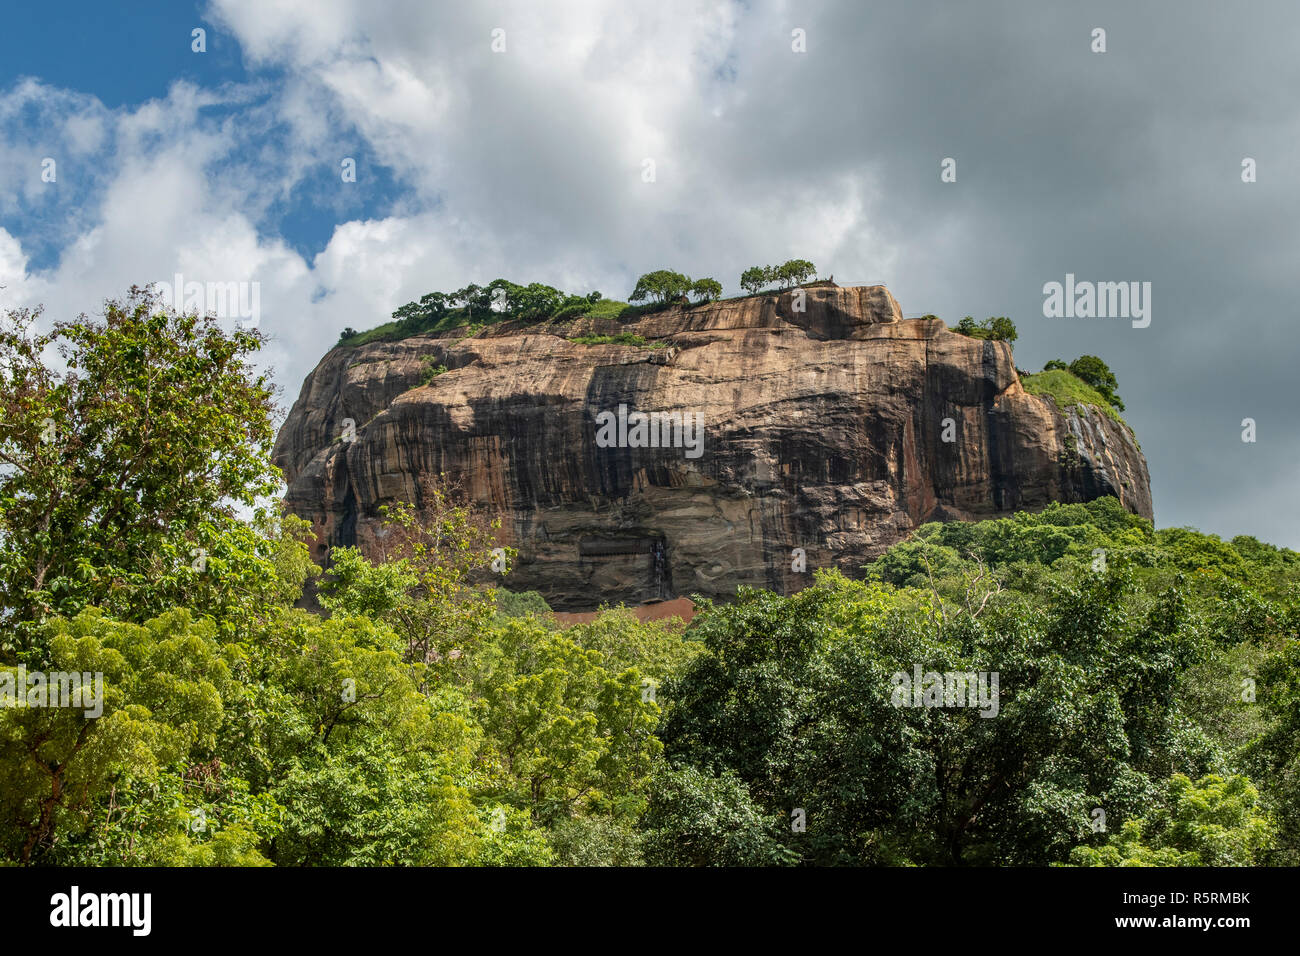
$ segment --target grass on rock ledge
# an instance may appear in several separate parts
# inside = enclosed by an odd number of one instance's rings
[[[1050,396],[1062,410],[1079,405],[1094,406],[1131,432],[1132,430],[1115,409],[1097,390],[1067,370],[1054,369],[1021,376],[1020,381],[1025,390],[1031,394],[1041,396]]]

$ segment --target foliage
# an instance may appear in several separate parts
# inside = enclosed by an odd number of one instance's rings
[[[776,266],[756,266],[746,269],[742,274],[740,280],[741,287],[751,294],[758,293],[775,282],[781,290],[788,289],[813,279],[816,275],[816,267],[809,260],[795,259]]]
[[[1294,766],[1300,725],[1289,719],[1297,693],[1295,554],[1243,538],[1237,545],[1184,529],[1159,532],[1109,499],[994,521],[926,525],[869,567],[876,585],[820,573],[815,586],[786,599],[766,592],[743,592],[734,605],[705,607],[691,627],[706,648],[661,695],[669,703],[661,733],[672,774],[688,774],[693,786],[652,790],[643,847],[648,863],[736,864],[718,836],[691,836],[710,806],[729,806],[729,831],[760,847],[766,834],[796,861],[821,864],[1063,863],[1075,849],[1099,850],[1093,812],[1102,807],[1116,833],[1133,824],[1167,863],[1195,850],[1201,860],[1242,863],[1295,859]],[[893,674],[940,673],[999,673],[1000,691],[997,717],[983,718],[975,709],[894,706]],[[1150,809],[1168,792],[1170,772],[1200,782],[1198,796],[1166,800],[1174,823],[1159,823]],[[720,775],[733,781],[727,800],[684,797]],[[1241,673],[1257,674],[1264,706],[1242,697]],[[806,812],[807,832],[795,832],[788,822],[796,807]],[[1208,813],[1225,831],[1206,830]]]
[[[429,292],[417,301],[405,303],[392,313],[393,321],[362,333],[348,327],[341,335],[338,344],[353,347],[377,341],[395,341],[421,334],[440,332],[462,327],[480,326],[508,320],[530,323],[573,318],[585,315],[617,316],[627,308],[626,304],[604,299],[598,290],[584,296],[567,293],[543,283],[518,284],[499,277],[484,286],[472,284],[451,292]]]
[[[152,295],[136,287],[124,302],[108,301],[102,320],[56,321],[45,333],[28,329],[40,323],[40,313],[11,312],[0,330],[0,621],[37,623],[53,615],[73,616],[91,603],[127,617],[156,613],[180,602],[234,623],[262,604],[264,582],[272,577],[265,543],[238,514],[238,508],[253,510],[275,490],[278,473],[270,463],[272,400],[266,377],[253,373],[247,357],[261,344],[256,331],[225,331],[214,318],[176,314],[161,306]],[[62,369],[47,364],[46,351],[58,352]]]
[[[634,820],[644,807],[642,788],[661,745],[654,735],[658,717],[658,705],[643,697],[641,675],[634,667],[619,671],[605,667],[604,656],[533,618],[511,620],[498,631],[493,646],[484,649],[474,681],[475,712],[487,736],[495,742],[492,755],[495,798],[529,812],[535,821],[546,826],[577,816],[596,816]]]
[[[1069,371],[1057,369],[1047,369],[1042,372],[1021,377],[1021,385],[1029,394],[1050,396],[1061,409],[1082,405],[1094,407],[1118,423],[1124,424],[1115,408],[1102,394]]]
[[[740,278],[740,285],[747,293],[756,294],[772,282],[771,267],[755,266],[743,271]]]
[[[608,668],[620,671],[635,667],[643,678],[643,685],[658,688],[671,677],[679,673],[703,648],[698,642],[690,639],[679,619],[640,622],[632,611],[625,608],[615,608],[604,611],[593,621],[568,627],[566,634],[584,649],[598,651]]]
[[[713,301],[719,299],[722,293],[722,285],[713,278],[702,278],[694,281],[691,287],[691,294],[697,297],[696,302],[702,302]]]
[[[309,522],[267,510],[225,514],[219,489],[270,477],[258,379],[241,358],[250,347],[204,322],[142,310],[61,330],[76,364],[56,375],[24,326],[6,338],[5,449],[29,467],[4,470],[5,619],[0,650],[0,693],[36,672],[102,675],[103,696],[55,707],[25,696],[0,707],[0,864],[103,866],[632,865],[1297,865],[1300,845],[1300,554],[1243,535],[1227,540],[1188,528],[1157,529],[1110,498],[978,522],[927,523],[862,570],[863,581],[826,571],[792,597],[743,589],[731,603],[702,602],[695,621],[641,621],[628,609],[605,610],[590,622],[562,628],[538,593],[505,591],[514,550],[498,541],[499,524],[443,481],[421,480],[412,503],[390,503],[366,548],[332,548],[325,573],[311,561]],[[899,694],[900,674],[998,675],[997,690],[966,707]],[[552,290],[495,283],[428,300],[423,309],[478,309],[498,295],[518,309],[565,306]],[[163,574],[147,547],[176,548],[201,534],[221,571],[207,584],[183,568]],[[205,478],[163,459],[180,433],[214,454]],[[38,602],[22,574],[78,556],[59,588]],[[31,440],[46,411],[72,435],[58,455]],[[191,368],[244,397],[214,413],[212,385],[188,382]],[[169,497],[206,480],[202,517]],[[39,494],[59,519],[31,532]],[[1067,367],[1031,376],[1061,375],[1105,401]],[[102,520],[135,546],[106,539]]]
[[[630,302],[640,302],[649,299],[652,303],[661,304],[682,300],[692,291],[693,285],[692,280],[686,275],[669,270],[657,270],[640,276],[629,298]]]
[[[447,372],[448,368],[443,364],[439,364],[435,365],[432,357],[425,357],[424,361],[425,367],[421,375],[420,382],[421,386],[428,385],[435,378]]]
[[[550,843],[554,850],[556,866],[637,866],[643,863],[639,833],[627,824],[605,818],[574,818],[561,823],[551,832]]]
[[[348,326],[340,335],[337,346],[356,347],[378,341],[396,341],[416,335],[443,332],[461,327],[479,328],[508,319],[530,323],[567,320],[583,317],[627,320],[644,311],[693,298],[697,304],[719,299],[723,291],[721,283],[710,277],[695,279],[671,270],[656,270],[639,276],[629,301],[644,304],[639,306],[604,298],[598,290],[585,295],[570,294],[539,282],[523,286],[499,277],[484,286],[472,284],[452,292],[431,292],[394,310],[391,321],[362,333]],[[783,289],[806,282],[817,274],[813,264],[805,260],[792,260],[780,266],[759,268],[759,288],[777,282]]]
[[[47,671],[102,675],[101,713],[96,715],[80,707],[0,707],[0,813],[4,822],[0,835],[5,857],[32,862],[62,839],[76,839],[96,825],[93,796],[109,789],[119,779],[145,784],[158,781],[166,769],[185,761],[192,751],[211,752],[223,717],[223,691],[229,694],[231,675],[211,622],[194,622],[187,611],[175,611],[140,626],[114,621],[89,608],[72,620],[54,619],[47,624]]]
[[[1047,602],[999,601],[978,610],[938,616],[932,605],[828,577],[792,598],[746,591],[734,606],[709,608],[696,624],[707,650],[668,691],[671,703],[660,736],[673,763],[733,772],[770,821],[787,817],[793,808],[808,808],[808,833],[782,833],[782,844],[805,863],[1034,864],[1060,859],[1088,833],[1090,808],[1104,806],[1119,819],[1138,813],[1158,787],[1151,774],[1172,764],[1200,774],[1215,764],[1213,746],[1181,717],[1173,694],[1179,673],[1209,653],[1208,642],[1190,631],[1190,609],[1176,585],[1146,604],[1134,602],[1133,577],[1113,565],[1110,570],[1056,583]],[[917,670],[945,673],[1000,673],[1000,708],[992,720],[971,709],[899,707],[891,700],[892,675]]]
[[[745,784],[730,770],[717,775],[691,766],[669,766],[656,775],[648,809],[642,821],[645,832],[642,844],[646,862],[658,866],[753,866],[791,863],[798,856],[785,848],[778,837],[776,820],[754,803]]]
[[[927,523],[917,528],[910,538],[894,546],[866,568],[872,578],[899,586],[926,588],[932,580],[958,574],[967,563],[982,564],[999,571],[1032,573],[1032,565],[1050,568],[1086,567],[1094,560],[1094,549],[1102,548],[1110,556],[1154,563],[1155,533],[1150,522],[1126,510],[1116,499],[1108,497],[1071,505],[1054,502],[1038,513],[1020,512],[1006,518],[970,523]]]
[[[780,288],[787,289],[811,280],[816,277],[816,267],[811,261],[800,259],[794,259],[772,268],[772,278],[778,283]]]
[[[614,335],[590,335],[576,336],[568,340],[576,344],[589,345],[613,344],[655,349],[667,347],[667,343],[661,341],[649,342],[642,336],[631,333],[621,333]]]
[[[497,588],[495,592],[497,613],[506,618],[524,617],[531,615],[546,617],[551,613],[551,609],[542,595],[538,591],[513,592],[503,588]]]
[[[1280,607],[1270,602],[1264,605],[1264,624],[1271,630],[1277,629],[1285,607],[1292,609],[1289,621],[1281,625],[1288,633],[1276,652],[1265,656],[1256,669],[1260,686],[1267,689],[1259,698],[1263,719],[1263,731],[1242,748],[1255,779],[1268,782],[1265,797],[1280,831],[1277,846],[1265,856],[1270,864],[1293,866],[1300,864],[1300,643],[1293,603]],[[1252,634],[1252,643],[1267,645],[1268,634]],[[1233,690],[1240,690],[1240,680],[1233,680]],[[1242,672],[1237,670],[1231,677],[1239,678]]]
[[[491,589],[476,586],[497,558],[507,563],[513,556],[513,549],[503,547],[497,555],[495,534],[500,524],[457,500],[454,489],[443,488],[427,476],[420,486],[421,503],[418,508],[401,502],[380,507],[385,520],[379,532],[379,561],[368,560],[354,547],[333,548],[329,578],[322,583],[321,605],[335,614],[364,615],[391,626],[406,642],[406,655],[443,673],[454,669],[495,613],[495,599]]]
[[[1125,821],[1121,831],[1100,847],[1080,846],[1071,853],[1071,862],[1086,866],[1250,866],[1271,840],[1274,826],[1267,815],[1260,812],[1258,792],[1246,777],[1235,775],[1226,779],[1213,774],[1194,782],[1181,773],[1170,778],[1162,801],[1140,816]]]
[[[1102,397],[1104,401],[1119,411],[1125,410],[1125,406],[1116,391],[1118,385],[1116,377],[1103,360],[1093,355],[1084,355],[1068,365],[1060,359],[1049,360],[1044,367],[1044,372],[1057,371],[1068,372]]]
[[[1084,355],[1070,364],[1068,370],[1075,376],[1101,394],[1108,403],[1120,411],[1125,411],[1125,405],[1116,392],[1118,386],[1117,379],[1106,363],[1096,356]]]
[[[1009,318],[1002,316],[988,318],[977,324],[972,316],[965,316],[952,331],[969,337],[984,340],[1015,342],[1019,336],[1014,324]]]

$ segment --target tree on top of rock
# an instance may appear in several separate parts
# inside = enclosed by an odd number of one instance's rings
[[[816,267],[811,261],[800,259],[794,259],[788,261],[780,266],[774,268],[774,277],[782,289],[787,289],[801,284],[815,277],[816,273]]]
[[[760,267],[756,266],[745,270],[741,275],[740,282],[743,289],[752,294],[756,294],[772,281],[770,267]]]
[[[723,286],[713,278],[702,278],[695,281],[691,287],[691,293],[697,297],[697,302],[713,301],[721,297]]]
[[[1124,404],[1116,392],[1118,385],[1116,377],[1105,362],[1098,357],[1084,354],[1069,365],[1068,370],[1077,377],[1098,391],[1112,405],[1119,411],[1125,410]]]
[[[686,275],[668,270],[657,270],[640,276],[629,299],[633,302],[643,301],[648,298],[658,304],[664,303],[682,298],[692,291],[692,280]]]
[[[752,294],[756,294],[772,283],[777,283],[781,290],[788,289],[808,281],[816,276],[816,267],[811,261],[800,259],[792,259],[778,266],[755,266],[745,270],[741,275],[740,282],[743,289]]]
[[[991,317],[977,324],[972,316],[965,316],[952,331],[970,337],[985,340],[1015,342],[1019,336],[1013,321],[1004,316],[996,317]]]

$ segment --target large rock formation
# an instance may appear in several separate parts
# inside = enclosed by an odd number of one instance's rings
[[[729,596],[740,583],[788,592],[809,583],[815,568],[837,566],[852,574],[923,521],[980,519],[1112,494],[1135,513],[1152,516],[1146,461],[1128,430],[1094,407],[1063,409],[1022,389],[1007,343],[976,340],[951,332],[938,320],[906,320],[885,287],[809,286],[802,312],[789,292],[690,306],[673,306],[628,322],[583,319],[545,325],[502,323],[466,337],[464,330],[331,350],[308,378],[277,439],[275,456],[288,481],[287,505],[319,531],[318,561],[331,544],[373,545],[379,504],[395,499],[414,500],[421,475],[443,475],[503,519],[503,538],[520,552],[506,583],[513,590],[538,589],[557,609],[582,610],[606,601],[638,602],[684,595]],[[597,415],[622,405],[630,412],[700,413],[704,448],[697,458],[684,447],[601,447]],[[572,336],[627,332],[661,347],[576,344]],[[791,570],[796,547],[805,551],[808,573]]]

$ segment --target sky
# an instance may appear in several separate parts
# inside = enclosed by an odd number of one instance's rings
[[[744,267],[805,257],[841,284],[886,283],[909,316],[1008,316],[1017,324],[1016,365],[1033,372],[1050,359],[1096,354],[1109,363],[1150,467],[1156,523],[1300,547],[1300,414],[1295,401],[1300,230],[1300,8],[1289,2],[761,2],[382,2],[370,0],[214,0],[207,2],[63,3],[58,18],[33,4],[7,7],[0,54],[0,309],[44,306],[44,321],[95,313],[134,284],[186,279],[259,283],[262,329],[284,412],[343,327],[370,328],[419,295],[501,277],[625,299],[639,274],[661,267],[716,279],[733,295]],[[1151,322],[1044,315],[1045,283],[1076,281],[1151,283]],[[1254,420],[1254,442],[1242,441],[1244,419]],[[955,181],[943,179],[944,160],[955,160]]]

